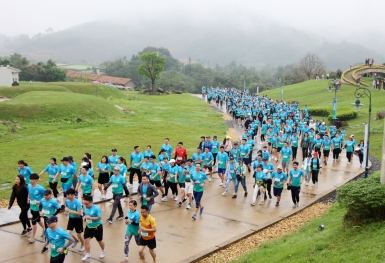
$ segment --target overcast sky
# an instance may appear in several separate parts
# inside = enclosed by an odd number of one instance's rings
[[[346,36],[354,34],[358,38],[361,30],[370,30],[384,32],[383,28],[385,20],[385,0],[323,0],[319,1],[311,0],[232,0],[197,0],[193,1],[181,0],[145,0],[141,1],[123,0],[56,0],[52,1],[46,0],[18,0],[12,1],[0,0],[2,13],[0,17],[0,33],[12,36],[22,34],[27,34],[31,36],[40,32],[43,33],[49,26],[56,31],[68,28],[75,25],[86,22],[105,19],[128,20],[134,20],[138,17],[173,17],[203,23],[211,21],[230,20],[236,23],[246,23],[250,19],[257,17],[312,32],[322,36],[329,36],[342,39]],[[380,26],[375,27],[374,22]]]

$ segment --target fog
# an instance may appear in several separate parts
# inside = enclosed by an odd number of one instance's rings
[[[284,26],[323,39],[337,43],[344,41],[360,44],[375,51],[379,54],[384,55],[385,35],[382,27],[385,21],[385,1],[375,0],[360,1],[356,0],[326,0],[320,1],[298,0],[272,0],[268,1],[250,0],[227,1],[223,0],[198,0],[194,1],[176,0],[148,0],[142,1],[108,0],[84,0],[80,1],[68,0],[47,1],[43,0],[26,0],[10,1],[0,0],[2,9],[0,34],[8,36],[15,36],[25,34],[31,37],[39,33],[43,34],[61,31],[86,22],[103,21],[126,24],[137,29],[142,29],[144,33],[156,31],[156,21],[164,25],[169,23],[169,31],[178,34],[185,30],[188,34],[189,24],[193,29],[200,28],[204,29],[209,25],[214,28],[221,28],[224,32],[229,31],[242,33],[247,32],[254,34],[258,38],[258,32],[252,31],[258,24],[258,29],[264,28],[268,31],[274,25]]]

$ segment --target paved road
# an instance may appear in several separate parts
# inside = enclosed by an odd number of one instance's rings
[[[191,217],[193,212],[177,206],[175,201],[161,202],[159,197],[152,209],[152,214],[156,219],[158,232],[156,232],[158,263],[188,262],[198,255],[220,246],[223,242],[245,233],[258,230],[264,225],[284,218],[314,202],[325,193],[335,189],[355,177],[364,170],[359,167],[358,157],[354,156],[353,164],[348,165],[343,152],[341,162],[337,163],[330,162],[323,170],[319,178],[319,188],[313,188],[309,186],[303,186],[300,197],[300,208],[293,209],[289,190],[284,190],[280,207],[275,207],[275,198],[269,200],[262,206],[251,207],[250,205],[253,188],[251,174],[247,178],[248,197],[243,197],[243,191],[241,187],[238,193],[238,198],[232,200],[231,195],[222,196],[223,189],[219,184],[219,178],[214,174],[214,180],[206,186],[202,202],[205,207],[203,215],[198,217],[196,221],[192,221]],[[1,256],[0,262],[24,263],[34,262],[44,263],[49,261],[49,255],[40,255],[41,246],[39,242],[32,244],[27,244],[27,238],[18,235],[21,231],[21,224],[17,224],[0,227]],[[93,259],[88,262],[119,262],[123,256],[123,240],[126,226],[122,220],[111,224],[104,223],[104,239],[106,243],[107,254],[104,260],[98,260],[100,250],[95,240],[91,241]],[[131,241],[130,252],[130,263],[140,262],[135,244]],[[83,253],[70,252],[65,262],[80,262]],[[108,203],[99,203],[103,213],[103,223],[107,219],[112,205]],[[63,214],[59,214],[59,226],[66,228],[66,220]],[[122,202],[124,210],[128,210],[128,203]],[[148,254],[147,261],[152,263]],[[232,193],[232,187],[230,187],[230,193]]]

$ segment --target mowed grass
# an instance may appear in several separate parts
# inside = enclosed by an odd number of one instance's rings
[[[330,92],[328,90],[328,81],[319,81],[312,80],[301,83],[284,87],[284,101],[298,101],[301,109],[306,105],[309,107],[324,106],[332,107],[332,103],[334,96],[334,91]],[[384,127],[384,120],[375,120],[376,112],[381,110],[385,110],[385,92],[369,88],[372,94],[372,106],[370,148],[370,154],[374,155],[377,159],[381,159],[383,131]],[[368,122],[369,100],[367,97],[360,99],[365,106],[361,108],[356,119],[347,121],[349,126],[344,127],[349,135],[354,134],[357,141],[364,138],[364,127]],[[341,91],[337,92],[337,112],[342,109],[353,109],[351,103],[355,102],[356,98],[354,95],[355,87],[350,85],[342,84]],[[275,89],[262,92],[274,99],[280,100],[280,88]],[[330,124],[325,117],[323,117],[328,124]]]
[[[152,145],[154,153],[158,154],[165,137],[170,138],[170,144],[174,147],[181,140],[187,149],[189,156],[196,151],[201,135],[216,135],[222,139],[227,129],[220,113],[214,111],[204,102],[190,94],[157,96],[143,95],[136,92],[119,92],[122,98],[135,96],[138,100],[114,99],[103,100],[107,103],[120,105],[135,114],[127,114],[122,112],[121,116],[113,118],[91,118],[85,122],[76,123],[59,120],[55,122],[41,121],[26,121],[19,119],[9,121],[17,121],[21,129],[14,133],[9,133],[10,126],[0,125],[0,151],[3,155],[0,164],[0,170],[4,172],[0,178],[0,184],[7,182],[12,182],[17,174],[17,162],[21,159],[25,160],[34,171],[39,173],[49,162],[50,157],[55,157],[59,160],[64,156],[73,155],[78,165],[85,152],[91,153],[93,161],[96,165],[104,154],[109,156],[112,148],[118,148],[118,154],[129,160],[129,156],[135,145],[140,146],[142,151],[146,149],[146,145]],[[10,189],[0,190],[0,199],[9,199]],[[47,177],[45,173],[42,184],[47,186]],[[84,95],[76,94],[80,96],[92,97]],[[8,119],[1,118],[2,122]]]
[[[72,121],[78,118],[85,119],[110,118],[122,116],[122,111],[118,109],[112,104],[105,99],[93,96],[67,92],[43,91],[33,91],[22,94],[11,100],[0,103],[1,118],[4,120],[31,121]]]

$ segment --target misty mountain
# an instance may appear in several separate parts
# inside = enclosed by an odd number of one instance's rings
[[[116,22],[99,21],[81,24],[58,32],[47,34],[39,34],[29,38],[24,35],[6,40],[0,41],[0,56],[8,55],[16,51],[31,60],[42,61],[51,58],[60,63],[83,63],[96,64],[123,56],[130,57],[147,46],[163,47],[168,48],[174,57],[184,61],[190,58],[194,61],[200,61],[206,65],[213,66],[227,64],[233,61],[248,66],[260,67],[268,64],[273,66],[284,65],[296,62],[308,52],[313,52],[319,55],[325,62],[329,69],[346,68],[351,64],[362,63],[366,57],[373,57],[377,63],[385,63],[385,58],[376,52],[361,45],[344,41],[338,43],[318,36],[314,34],[277,24],[260,21],[243,25],[232,23],[232,19],[228,19],[215,23],[198,23],[190,24],[182,19],[175,21],[165,19],[158,21],[149,20],[116,23]]]

